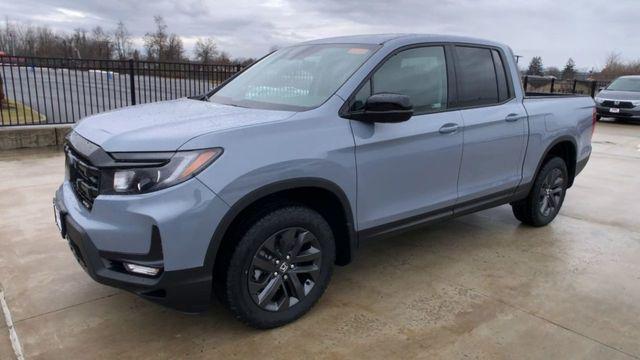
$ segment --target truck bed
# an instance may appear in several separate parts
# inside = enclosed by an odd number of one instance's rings
[[[526,92],[525,95],[525,99],[532,98],[550,98],[548,97],[556,98],[561,97],[559,98],[574,97],[590,97],[589,95],[585,94],[560,93],[554,93],[532,92]]]
[[[581,161],[588,157],[591,151],[591,137],[593,126],[594,101],[589,95],[571,94],[536,94],[527,93],[522,101],[526,110],[529,122],[529,138],[523,174],[525,180],[531,180],[535,174],[539,160],[544,157],[543,151],[554,141],[558,140],[558,134],[571,134],[567,137],[574,139],[577,151],[576,160]]]

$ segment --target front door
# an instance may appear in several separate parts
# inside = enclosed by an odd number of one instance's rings
[[[357,182],[357,217],[359,230],[378,229],[402,220],[410,222],[428,214],[449,214],[457,198],[457,182],[462,152],[462,119],[459,111],[447,111],[448,91],[448,79],[445,52],[442,46],[424,46],[400,51],[386,60],[359,91],[352,102],[352,110],[359,110],[370,95],[378,93],[395,93],[410,96],[414,109],[414,115],[410,120],[400,123],[368,123],[357,121],[351,121],[356,146]]]

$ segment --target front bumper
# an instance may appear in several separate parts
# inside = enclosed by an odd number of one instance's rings
[[[640,120],[640,107],[628,108],[619,108],[618,113],[612,113],[610,107],[604,107],[600,105],[596,106],[598,116],[599,115],[602,117],[610,117],[622,119]]]
[[[217,225],[228,209],[227,205],[197,179],[192,179],[173,187],[145,195],[97,196],[91,211],[84,207],[76,197],[69,183],[65,182],[55,193],[54,203],[61,213],[62,235],[69,243],[71,249],[83,269],[97,282],[129,291],[152,301],[186,312],[201,312],[207,308],[211,301],[213,263],[207,263],[207,252]],[[124,262],[161,268],[161,272],[154,277],[128,273],[123,266]]]

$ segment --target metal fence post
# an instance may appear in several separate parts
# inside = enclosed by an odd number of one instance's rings
[[[591,97],[595,97],[595,94],[597,85],[597,81],[592,81],[591,84]]]
[[[576,89],[577,81],[578,80],[574,79],[572,89],[572,94],[575,94],[576,93]]]
[[[553,93],[554,93],[554,90],[555,78],[551,78],[550,92]]]
[[[135,90],[136,92],[135,86],[134,75],[134,61],[133,59],[129,59],[129,77],[131,100],[131,105],[136,105],[136,97]]]
[[[526,94],[528,83],[528,75],[525,75],[524,78],[523,85],[523,89]]]

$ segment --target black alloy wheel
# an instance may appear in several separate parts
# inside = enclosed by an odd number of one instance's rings
[[[554,168],[548,173],[543,182],[539,194],[539,201],[538,199],[540,213],[545,217],[555,214],[558,210],[563,196],[564,186],[565,181],[562,172],[559,168]]]
[[[335,241],[333,230],[324,217],[314,209],[295,203],[265,204],[254,213],[247,216],[234,235],[227,240],[234,246],[225,250],[226,254],[219,263],[214,275],[217,279],[214,285],[218,295],[238,319],[251,326],[258,328],[272,328],[292,322],[309,311],[323,294],[330,281],[336,256]]]
[[[322,252],[318,240],[313,233],[303,227],[290,227],[277,232],[264,241],[255,254],[249,269],[248,286],[252,298],[259,307],[268,311],[284,311],[297,304],[308,295],[316,284],[320,272],[322,257]]]
[[[529,225],[538,227],[547,225],[557,216],[563,203],[569,183],[569,177],[567,167],[565,161],[559,157],[553,157],[545,161],[545,162],[537,174],[528,196],[525,198],[511,203],[514,216],[523,223]]]

